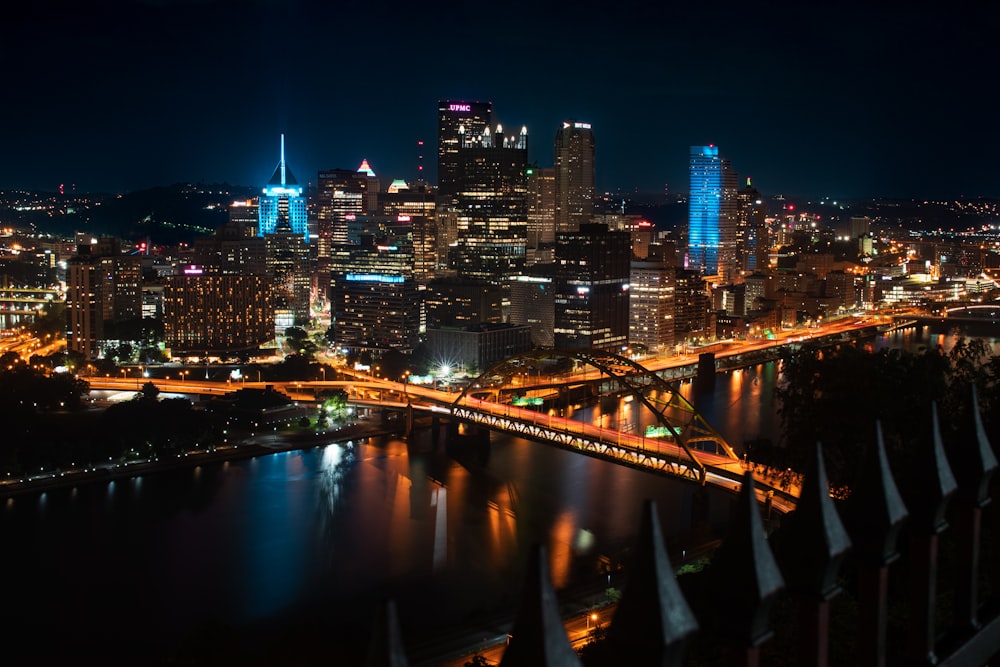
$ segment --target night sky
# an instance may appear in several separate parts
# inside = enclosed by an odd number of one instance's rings
[[[425,175],[436,183],[436,115],[437,99],[490,100],[507,134],[528,126],[531,161],[551,167],[555,131],[564,119],[592,122],[597,144],[597,176],[599,189],[685,193],[688,145],[712,143],[765,194],[832,198],[1000,196],[997,71],[1000,60],[997,13],[987,5],[912,3],[906,11],[843,6],[807,7],[795,4],[616,2],[315,2],[164,0],[58,3],[44,0],[6,9],[0,24],[0,53],[4,62],[0,188],[48,189],[75,183],[77,191],[125,191],[186,181],[263,186],[278,162],[280,133],[286,134],[286,161],[300,182],[313,181],[319,168],[357,168],[364,157],[384,180],[417,177],[417,140],[424,140]]]

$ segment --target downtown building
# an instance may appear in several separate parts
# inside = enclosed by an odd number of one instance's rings
[[[631,263],[631,272],[629,292],[629,345],[636,351],[640,350],[653,355],[664,355],[674,352],[674,322],[676,266],[673,245],[650,244],[643,258],[633,256]]]
[[[436,274],[439,264],[435,193],[430,185],[420,180],[408,185],[405,181],[395,180],[386,191],[378,194],[377,204],[379,215],[389,218],[394,218],[400,223],[410,224],[414,259],[413,273],[415,279],[421,283],[425,282]]]
[[[312,289],[312,276],[309,246],[298,233],[294,232],[288,223],[282,219],[273,233],[265,234],[266,251],[265,255],[266,273],[273,278],[275,311],[274,316],[275,332],[280,334],[290,327],[308,325],[311,318],[310,308]]]
[[[441,100],[438,104],[438,190],[441,195],[456,195],[460,188],[459,165],[459,153],[465,146],[467,137],[479,137],[493,125],[492,102]]]
[[[510,277],[521,273],[525,263],[527,236],[528,193],[526,180],[527,164],[527,129],[522,127],[518,135],[505,136],[499,123],[491,130],[492,106],[488,103],[442,101],[439,105],[439,161],[438,216],[439,228],[448,244],[448,265],[460,278],[505,286]]]
[[[379,195],[380,181],[365,159],[357,170],[343,169],[327,169],[318,171],[314,197],[314,204],[317,234],[318,258],[322,261],[329,257],[331,245],[347,243],[347,221],[354,216],[373,214],[377,212],[377,199]]]
[[[280,160],[271,177],[258,199],[258,227],[257,232],[259,236],[274,233],[281,219],[286,220],[293,232],[302,237],[305,242],[309,243],[310,233],[308,223],[307,201],[303,194],[303,190],[286,164],[284,146],[284,135],[281,134],[281,143]]]
[[[267,275],[231,273],[210,273],[197,266],[188,266],[180,273],[164,278],[163,302],[165,343],[172,356],[222,356],[256,353],[260,347],[274,339],[274,313],[273,278]]]
[[[331,321],[330,334],[336,346],[350,353],[372,353],[376,358],[390,348],[408,354],[417,346],[421,317],[419,291],[413,273],[413,247],[408,225],[401,225],[397,218],[388,218],[378,229],[378,221],[372,221],[374,233],[361,232],[354,243],[335,245],[332,250],[330,299]]]
[[[510,286],[510,312],[509,321],[514,324],[529,326],[533,344],[540,348],[553,348],[555,344],[554,336],[555,316],[554,263],[532,265],[522,275],[512,278]]]
[[[627,232],[609,231],[606,225],[588,222],[577,231],[557,234],[555,270],[554,309],[554,344],[557,349],[599,349],[619,352],[628,345],[629,323],[629,290],[631,254],[630,237]]]
[[[494,134],[487,129],[479,138],[470,138],[458,152],[459,191],[454,195],[453,204],[456,215],[456,244],[452,250],[450,260],[459,277],[505,285],[511,276],[520,274],[525,264],[527,240],[527,132],[523,127],[518,136],[504,137],[502,127],[498,125]]]
[[[732,171],[729,161],[720,157],[718,147],[713,145],[691,147],[689,157],[689,176],[690,180],[686,267],[708,277],[716,284],[731,284],[741,274],[737,246],[736,189],[736,174]]]
[[[565,121],[557,132],[555,142],[555,233],[576,232],[582,224],[590,223],[595,210],[596,187],[595,182],[595,141],[590,123],[575,121]]]
[[[551,263],[551,250],[555,241],[555,211],[556,203],[555,168],[542,168],[533,165],[526,170],[526,182],[528,201],[527,226],[527,249],[526,264]]]
[[[736,207],[737,225],[736,229],[738,261],[742,277],[758,271],[766,271],[769,267],[770,242],[766,220],[766,211],[762,196],[747,177],[745,186],[739,189],[736,196]]]
[[[119,240],[111,238],[101,238],[94,243],[78,245],[77,254],[67,261],[66,281],[67,349],[91,359],[101,357],[103,346],[118,338],[114,335],[115,324],[142,319],[142,279],[141,258],[137,254],[124,254]]]

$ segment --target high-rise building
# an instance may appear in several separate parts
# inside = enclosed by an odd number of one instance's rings
[[[293,326],[304,326],[308,324],[310,317],[311,274],[309,256],[309,245],[282,220],[273,234],[265,234],[267,275],[272,276],[274,282],[275,330],[280,333]]]
[[[465,328],[482,324],[498,324],[503,322],[503,290],[501,286],[481,281],[447,277],[431,280],[423,294],[427,328]]]
[[[301,236],[307,244],[310,236],[308,224],[307,202],[302,190],[285,161],[284,136],[282,133],[280,159],[276,168],[258,200],[258,213],[259,219],[258,236],[275,232],[280,218],[286,220],[293,232]]]
[[[675,306],[674,311],[675,343],[710,338],[714,335],[714,325],[711,315],[712,304],[707,292],[705,279],[699,271],[678,268],[675,272]]]
[[[456,181],[457,191],[447,206],[456,212],[456,244],[451,250],[450,263],[461,277],[506,285],[510,276],[518,275],[524,267],[527,239],[527,130],[523,127],[518,135],[504,136],[502,126],[498,124],[493,134],[487,127],[479,138],[465,135],[465,141],[455,154],[457,160]]]
[[[249,231],[250,236],[256,236],[259,223],[258,199],[255,197],[251,199],[234,201],[230,206],[229,211],[229,222],[233,223]]]
[[[714,145],[691,146],[689,160],[690,191],[689,196],[689,217],[687,247],[687,267],[706,276],[719,276],[722,284],[729,284],[738,272],[736,220],[735,210],[736,176],[727,160],[720,157],[718,147]]]
[[[590,123],[574,121],[565,121],[557,132],[555,142],[555,215],[556,233],[577,231],[581,224],[589,223],[594,213],[594,206],[596,194],[595,177],[595,142]]]
[[[165,342],[172,354],[228,354],[253,351],[274,338],[274,306],[271,277],[263,275],[205,274],[200,267],[189,266],[180,274],[165,278],[163,301]]]
[[[527,246],[529,250],[537,250],[540,246],[553,244],[555,240],[555,207],[556,203],[555,180],[556,168],[540,168],[536,166],[527,168],[526,175],[526,184],[528,195],[528,201]]]
[[[108,337],[108,329],[115,323],[142,318],[142,283],[141,258],[137,255],[123,254],[120,241],[110,238],[103,238],[95,243],[79,246],[77,255],[68,259],[66,276],[67,348],[93,359],[101,355],[101,345]]]
[[[738,191],[736,203],[737,215],[737,246],[741,275],[749,275],[758,270],[762,271],[768,269],[770,248],[766,221],[765,208],[762,196],[747,177],[745,186]]]
[[[629,294],[629,345],[635,349],[640,347],[650,354],[666,354],[672,351],[674,344],[674,313],[675,265],[672,246],[648,245],[648,252],[644,258],[632,258]]]
[[[533,344],[537,347],[548,348],[554,347],[554,293],[553,264],[540,264],[527,269],[525,274],[513,278],[510,287],[510,314],[509,321],[514,324],[530,326]]]
[[[207,273],[218,274],[222,273],[263,275],[267,273],[266,247],[267,243],[265,239],[255,235],[256,219],[249,226],[243,217],[231,215],[229,221],[218,227],[213,235],[200,237],[194,239],[194,264],[198,265]],[[247,209],[240,207],[241,213]]]
[[[340,169],[327,169],[318,172],[315,198],[318,242],[320,258],[329,257],[329,246],[347,243],[347,221],[353,216],[374,214],[377,210],[377,199],[379,195],[379,180],[365,160],[358,170]]]
[[[557,233],[554,308],[554,347],[561,349],[600,349],[618,351],[627,345],[629,326],[629,288],[631,251],[629,233],[609,231],[605,224],[586,223],[577,232]]]
[[[458,192],[458,152],[466,142],[466,137],[480,137],[489,128],[493,126],[492,102],[440,100],[438,104],[438,190],[443,195],[452,195]]]
[[[358,244],[335,245],[332,259],[331,304],[331,328],[336,346],[356,352],[373,352],[377,354],[389,349],[411,352],[416,345],[420,324],[420,305],[417,285],[413,278],[413,262],[412,245],[407,245],[402,237],[392,238],[363,234]]]
[[[438,235],[436,216],[435,194],[430,186],[420,181],[410,184],[394,182],[387,192],[379,193],[378,206],[379,215],[394,217],[400,222],[409,222],[412,227],[412,239],[414,255],[414,278],[420,283],[434,276],[437,267]]]

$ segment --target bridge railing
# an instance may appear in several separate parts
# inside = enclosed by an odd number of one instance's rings
[[[623,592],[602,640],[585,649],[588,665],[655,665],[718,664],[754,666],[759,664],[964,665],[1000,664],[1000,557],[997,545],[1000,511],[990,505],[997,460],[976,412],[964,438],[950,442],[947,455],[933,408],[927,445],[911,458],[917,493],[901,494],[889,467],[879,425],[875,424],[877,444],[867,477],[845,502],[831,499],[821,445],[816,444],[797,509],[769,537],[765,534],[752,474],[746,474],[732,512],[728,534],[703,572],[677,577],[667,555],[655,504],[646,502],[637,545]],[[500,666],[565,667],[585,664],[569,642],[550,576],[546,549],[537,545],[530,556],[520,604]],[[386,601],[375,624],[367,665],[400,667],[409,664],[393,601]]]

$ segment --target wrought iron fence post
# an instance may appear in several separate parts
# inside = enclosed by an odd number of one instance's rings
[[[908,504],[912,509],[910,600],[909,610],[911,619],[908,625],[907,658],[921,664],[933,664],[938,661],[935,652],[936,636],[935,620],[937,599],[938,553],[940,535],[948,526],[945,516],[948,502],[956,490],[957,485],[946,457],[941,439],[936,404],[932,404],[932,417],[931,450],[916,458],[919,481]]]
[[[890,470],[885,450],[881,424],[876,422],[876,443],[874,460],[867,464],[858,488],[849,500],[846,515],[857,561],[858,571],[859,638],[858,662],[861,667],[884,667],[887,659],[888,593],[889,565],[898,559],[897,543],[900,531],[908,515]]]

